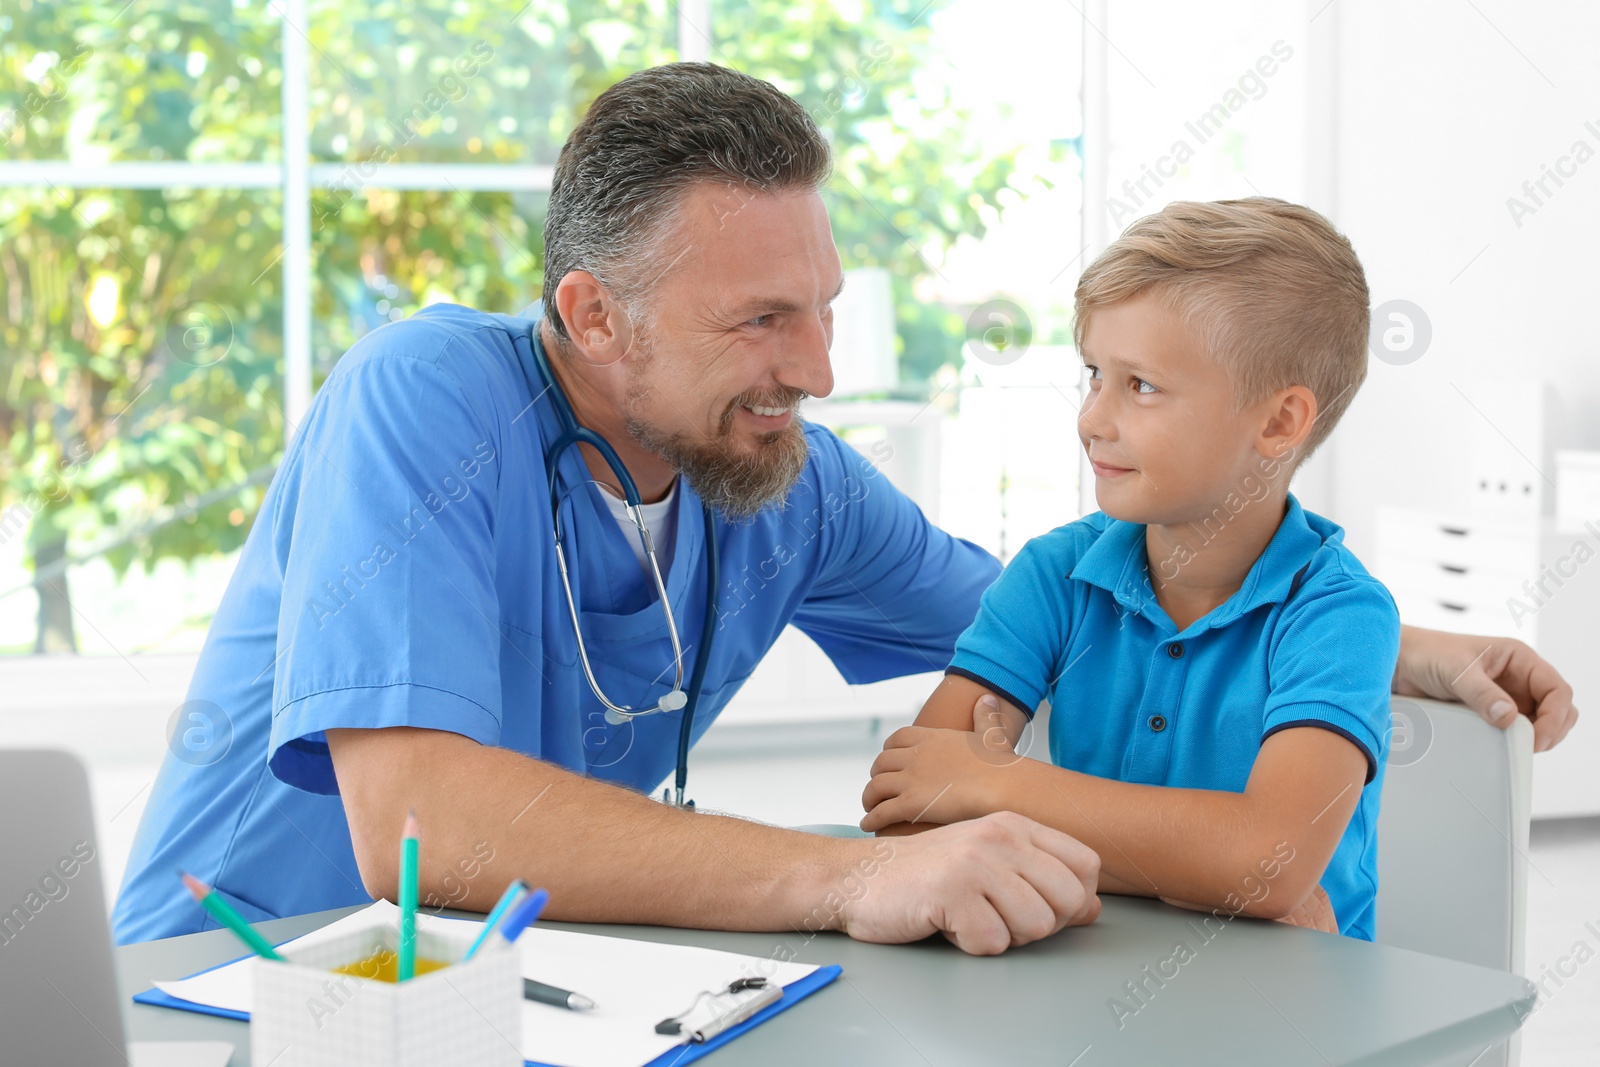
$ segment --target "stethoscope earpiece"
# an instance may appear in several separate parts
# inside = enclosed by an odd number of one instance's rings
[[[620,725],[640,715],[655,712],[669,713],[682,710],[687,704],[688,700],[687,694],[681,689],[673,689],[659,699],[656,708],[642,711],[627,712],[611,708],[606,709],[605,721],[611,725]]]

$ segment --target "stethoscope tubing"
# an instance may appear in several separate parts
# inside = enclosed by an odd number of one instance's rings
[[[559,461],[565,450],[586,443],[597,450],[619,481],[630,516],[643,537],[652,576],[665,611],[676,670],[674,689],[686,696],[679,732],[672,802],[681,807],[693,807],[693,801],[685,801],[688,756],[694,721],[715,635],[717,620],[717,594],[720,582],[720,563],[714,512],[709,506],[701,504],[707,555],[706,611],[699,647],[687,689],[683,688],[683,651],[653,543],[639,510],[643,503],[634,481],[611,444],[593,430],[580,426],[549,365],[534,328],[527,335],[535,368],[546,387],[538,396],[550,395],[562,432],[544,456],[551,506],[557,563],[583,672],[592,691],[607,709],[628,721],[663,708],[635,711],[613,704],[602,692],[587,654],[565,554],[560,508]]]

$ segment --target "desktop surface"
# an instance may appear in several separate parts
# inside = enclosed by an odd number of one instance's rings
[[[650,927],[550,924],[556,928],[700,946],[844,968],[840,980],[719,1050],[707,1061],[724,1067],[848,1063],[917,1067],[995,1063],[1085,1067],[1163,1063],[1251,1065],[1422,1064],[1462,1051],[1462,1063],[1509,1036],[1530,1009],[1536,991],[1522,977],[1408,951],[1244,918],[1224,922],[1149,900],[1106,896],[1100,920],[994,958],[969,957],[939,938],[902,946],[868,945],[835,934],[725,933]],[[118,948],[119,980],[126,996],[240,956],[240,945],[221,930]],[[227,1040],[235,1043],[235,1067],[250,1063],[246,1023],[125,1002],[129,1033],[134,1040]],[[274,943],[305,933],[356,909],[343,909],[258,924]]]

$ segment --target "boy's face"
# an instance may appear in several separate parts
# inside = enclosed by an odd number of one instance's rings
[[[1234,387],[1226,370],[1204,352],[1199,339],[1175,312],[1164,307],[1153,296],[1143,295],[1094,311],[1085,330],[1082,357],[1091,374],[1089,395],[1078,416],[1078,433],[1093,467],[1098,506],[1113,518],[1150,525],[1176,525],[1204,519],[1232,491],[1243,496],[1261,485],[1258,443],[1266,415],[1259,404],[1237,411]]]

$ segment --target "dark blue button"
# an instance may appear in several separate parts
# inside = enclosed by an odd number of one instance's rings
[[[1174,659],[1178,659],[1182,657],[1184,653],[1184,648],[1182,644],[1177,642],[1170,643],[1167,650],[1170,657]]]

